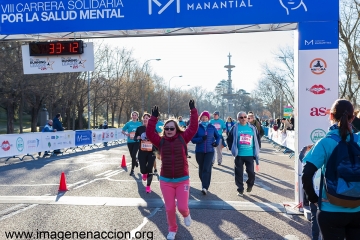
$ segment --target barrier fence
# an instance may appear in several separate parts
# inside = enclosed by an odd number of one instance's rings
[[[64,149],[76,151],[76,149],[82,149],[86,146],[90,146],[90,148],[98,147],[107,141],[110,144],[118,144],[126,141],[127,137],[123,134],[121,128],[112,128],[110,129],[82,130],[74,131],[44,132],[13,134],[6,134],[0,135],[0,158],[7,158],[6,162],[11,158],[18,158],[21,160],[27,156],[33,157],[32,154],[42,152],[60,149]]]
[[[279,130],[276,131],[272,128],[266,128],[266,132],[269,134],[265,135],[265,136],[276,145],[280,147],[280,149],[284,149],[283,153],[290,153],[289,157],[291,157],[294,155],[295,149],[295,131],[287,130],[286,133],[283,133]]]

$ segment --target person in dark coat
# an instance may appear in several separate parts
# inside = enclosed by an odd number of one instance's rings
[[[59,113],[58,112],[53,120],[53,129],[57,131],[64,131],[64,129],[60,120],[61,118],[61,114]],[[54,150],[54,153],[57,154],[63,153],[59,150],[61,149],[56,149],[58,150]]]
[[[203,111],[200,115],[201,122],[199,124],[198,131],[192,139],[192,143],[196,144],[195,152],[196,156],[196,160],[199,166],[199,177],[201,181],[202,185],[202,189],[201,191],[203,195],[206,195],[210,185],[211,177],[212,166],[212,162],[214,155],[214,148],[218,146],[220,141],[220,136],[217,129],[209,121],[210,115],[208,111]]]

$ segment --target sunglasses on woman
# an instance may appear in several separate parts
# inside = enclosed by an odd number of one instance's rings
[[[176,129],[173,127],[167,127],[163,129],[166,131],[174,131]]]

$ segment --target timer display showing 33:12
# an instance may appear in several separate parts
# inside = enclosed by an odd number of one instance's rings
[[[62,55],[67,55],[82,54],[84,51],[83,45],[83,41],[79,40],[80,41],[67,41],[45,42],[34,42],[29,44],[30,56],[43,56]]]

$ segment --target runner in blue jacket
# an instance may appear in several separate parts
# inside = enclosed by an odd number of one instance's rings
[[[214,147],[217,147],[219,145],[220,137],[217,130],[213,125],[209,123],[210,116],[209,112],[205,111],[201,113],[200,118],[201,122],[199,123],[199,127],[197,132],[193,138],[192,143],[196,144],[195,155],[196,153],[196,160],[199,166],[199,177],[202,183],[202,188],[201,192],[206,196],[209,186],[210,186],[212,165],[212,161],[214,154]]]

